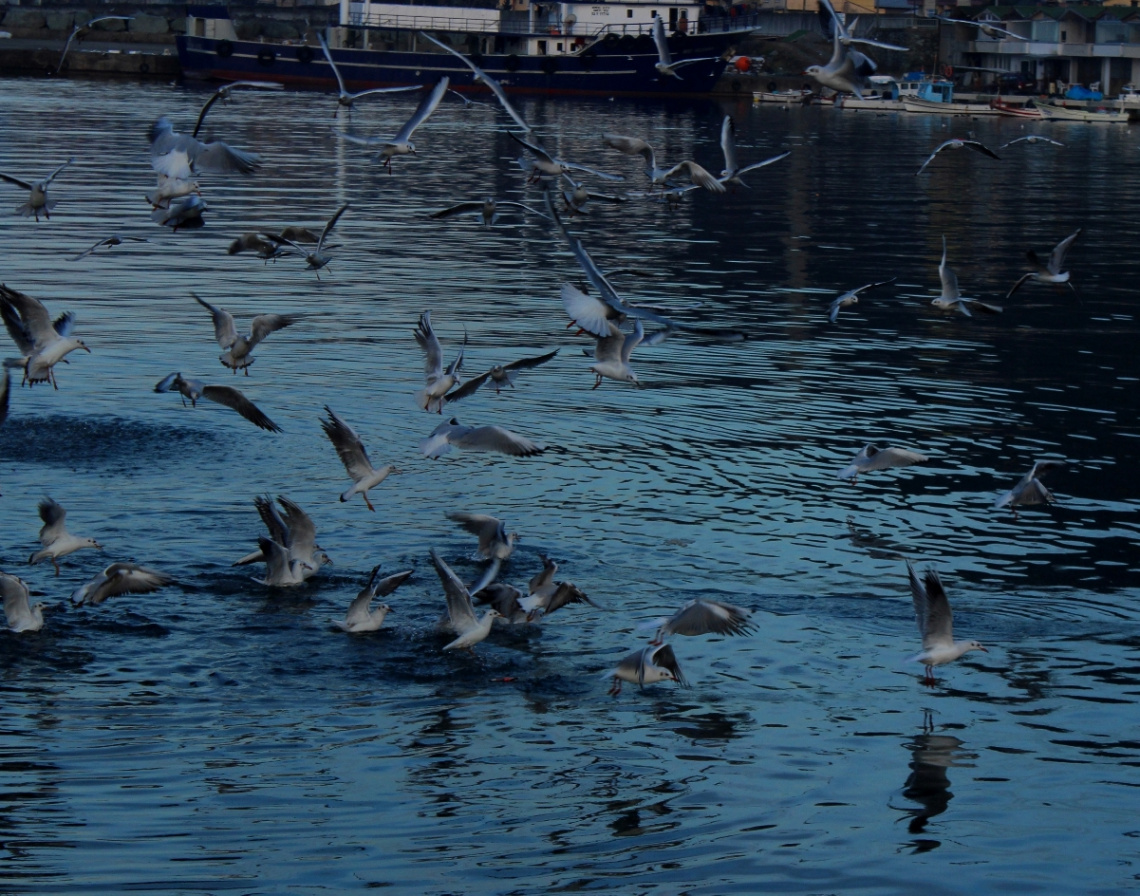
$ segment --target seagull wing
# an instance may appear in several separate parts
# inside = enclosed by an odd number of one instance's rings
[[[922,172],[934,159],[940,152],[955,141],[951,140],[948,140],[939,145],[924,162],[920,168],[916,173],[916,176]]]
[[[339,93],[342,95],[348,94],[343,80],[338,68],[333,60],[327,43],[323,34],[318,31],[318,39],[323,53],[335,77],[338,84]]]
[[[226,349],[233,345],[238,337],[233,316],[226,310],[215,306],[202,299],[196,294],[191,292],[192,298],[211,313],[215,331],[215,337],[220,347]]]
[[[973,140],[962,140],[961,143],[966,147],[995,159],[1001,159],[998,155],[983,144],[981,142]]]
[[[41,183],[41,186],[45,188],[66,168],[75,161],[75,157],[71,157],[64,163],[51,172]]]
[[[782,160],[791,154],[791,151],[789,150],[759,162],[752,163],[736,171],[737,177],[749,172],[766,166]]]
[[[921,583],[908,560],[907,567],[917,624],[922,637],[924,650],[940,646],[953,645],[952,622],[952,615],[949,602],[937,572],[933,569],[928,569]]]
[[[432,214],[428,216],[433,219],[438,219],[451,217],[458,214],[474,212],[482,212],[485,203],[479,201],[464,202]]]
[[[525,133],[531,133],[533,129],[510,103],[498,81],[485,72],[467,57],[449,46],[437,40],[421,30],[420,35],[462,61],[472,70],[476,81],[481,81],[490,89],[504,109]]]
[[[421,316],[418,327],[413,333],[417,342],[425,354],[425,376],[429,385],[441,376],[443,372],[443,356],[441,346],[432,328],[430,318],[430,311],[424,311]]]
[[[67,534],[65,525],[66,511],[62,506],[48,496],[39,502],[38,509],[39,515],[44,524],[40,531],[39,536],[41,543],[46,547],[62,536]]]
[[[16,185],[30,191],[33,189],[33,185],[25,181],[10,175],[0,173],[0,180]]]
[[[291,559],[308,560],[316,548],[316,527],[312,519],[298,504],[279,494],[277,500],[284,513],[284,522],[288,530],[288,544]]]
[[[505,370],[515,370],[530,369],[546,363],[552,359],[558,354],[559,350],[557,349],[540,356],[521,359],[511,362],[503,366]]]
[[[1075,232],[1070,235],[1060,242],[1051,252],[1047,265],[1049,272],[1055,275],[1060,274],[1063,266],[1066,254],[1073,243],[1082,232],[1082,228],[1078,228]]]
[[[4,612],[9,628],[16,631],[29,627],[29,623],[34,624],[35,620],[29,602],[27,585],[17,577],[6,574],[0,573],[0,594],[3,598]]]
[[[477,536],[479,540],[479,552],[485,556],[490,554],[494,545],[498,541],[506,541],[503,521],[490,515],[462,512],[452,512],[447,514],[449,519],[460,524],[466,531]]]
[[[251,322],[250,335],[248,341],[251,349],[262,341],[270,334],[294,324],[300,319],[296,315],[262,314],[254,317]]]
[[[946,239],[943,234],[943,251],[941,261],[939,267],[939,272],[942,289],[942,299],[949,302],[958,300],[960,296],[958,281],[955,272],[948,267],[946,263],[947,258]]]
[[[712,600],[694,600],[679,610],[664,624],[665,631],[682,635],[692,636],[710,633],[728,635],[745,634],[753,629],[750,611],[737,606]]]
[[[450,78],[444,76],[436,85],[422,100],[410,119],[405,123],[392,142],[397,143],[403,143],[409,140],[414,132],[434,111],[447,91]]]
[[[239,390],[233,387],[221,385],[205,385],[202,390],[202,397],[231,408],[255,425],[268,431],[281,433],[282,429],[269,418],[250,400]]]
[[[646,648],[643,654],[643,664],[639,669],[639,684],[644,678],[644,662],[648,661],[661,668],[668,670],[673,676],[675,681],[682,686],[687,686],[687,682],[682,673],[674,652],[671,646],[666,644],[656,648],[651,646]]]
[[[344,203],[333,215],[326,224],[317,243],[315,254],[320,253],[326,239],[338,222],[343,213],[350,207],[350,203]]]
[[[584,293],[568,283],[564,283],[561,288],[561,296],[564,307],[572,322],[581,329],[597,337],[603,337],[608,334],[611,320],[620,315],[610,304]]]
[[[492,375],[490,370],[478,376],[470,379],[460,387],[449,392],[443,397],[443,401],[447,403],[463,399],[468,397],[475,393],[486,381]]]
[[[17,312],[23,330],[36,346],[52,341],[59,335],[46,308],[39,300],[0,284],[0,298],[11,304]],[[19,345],[19,341],[9,326],[9,331]]]
[[[1027,281],[1034,278],[1035,274],[1034,272],[1030,272],[1023,275],[1014,285],[1009,291],[1005,297],[1007,300]]]
[[[684,170],[688,172],[692,183],[715,193],[726,193],[726,187],[709,172],[697,163],[690,160],[686,160],[679,163],[665,173],[664,177],[665,181]]]
[[[653,19],[653,38],[659,58],[659,63],[667,67],[672,65],[672,60],[668,44],[663,21],[660,16],[655,15]]]
[[[359,481],[370,475],[374,469],[367,455],[364,445],[356,432],[327,406],[324,407],[330,418],[320,420],[322,428],[332,443],[351,478],[355,481]]]
[[[10,399],[10,375],[8,369],[4,368],[2,372],[2,379],[0,379],[0,425],[6,420],[9,411]]]
[[[644,329],[641,319],[636,319],[633,331],[624,337],[620,350],[620,358],[623,363],[628,364],[633,350],[644,340]]]
[[[434,548],[430,552],[431,559],[445,591],[448,616],[453,627],[458,631],[474,627],[478,622],[467,588]]]
[[[489,425],[471,428],[460,427],[466,431],[453,434],[449,441],[455,446],[465,450],[497,452],[513,456],[527,457],[539,454],[545,451],[545,446],[534,442],[527,438],[495,425]]]

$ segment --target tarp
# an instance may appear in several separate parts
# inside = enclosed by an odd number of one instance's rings
[[[1088,100],[1099,101],[1103,99],[1103,93],[1099,91],[1094,91],[1079,85],[1072,85],[1066,91],[1064,95],[1067,99],[1082,100]]]

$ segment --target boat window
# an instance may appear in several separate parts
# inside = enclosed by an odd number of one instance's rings
[[[556,48],[559,53],[563,52],[564,47],[563,43],[556,43]]]
[[[627,18],[632,18],[633,16],[633,10],[631,9],[627,9]]]

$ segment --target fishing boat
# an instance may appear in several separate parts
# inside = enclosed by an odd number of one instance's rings
[[[991,99],[990,106],[1002,115],[1010,117],[1029,118],[1039,119],[1043,117],[1041,110],[1034,105],[1009,103],[999,96]]]
[[[960,102],[955,101],[953,81],[939,79],[931,79],[920,82],[916,97],[904,96],[902,102],[906,111],[919,113],[986,115],[1001,115],[1000,111],[987,104]]]
[[[466,0],[465,5],[455,5],[454,0],[420,0],[415,4],[340,1],[337,24],[320,26],[348,90],[433,83],[447,74],[453,88],[463,91],[484,91],[464,62],[422,37],[425,32],[465,55],[512,93],[615,95],[708,94],[723,75],[734,46],[756,26],[749,16],[710,15],[703,2],[685,2],[662,8],[675,75],[658,71],[659,55],[652,32],[657,7],[635,0],[598,5],[530,0]],[[297,86],[337,88],[336,78],[311,27],[303,40],[268,42],[239,39],[226,6],[188,6],[186,34],[177,38],[177,50],[185,79],[229,80],[253,79]]]
[[[774,90],[753,92],[753,101],[757,103],[772,103],[788,105],[803,104],[810,104],[814,92],[808,88],[797,90]]]
[[[1137,110],[1130,111],[1122,109],[1114,110],[1103,108],[1079,107],[1071,107],[1049,104],[1042,104],[1039,108],[1043,117],[1047,120],[1105,123],[1128,123]]]

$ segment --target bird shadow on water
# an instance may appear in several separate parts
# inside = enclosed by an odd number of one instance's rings
[[[0,456],[3,460],[29,464],[77,466],[134,470],[140,460],[160,457],[192,449],[200,449],[217,440],[217,435],[207,430],[184,429],[111,417],[78,418],[59,416],[17,418],[7,420],[0,430]]]

